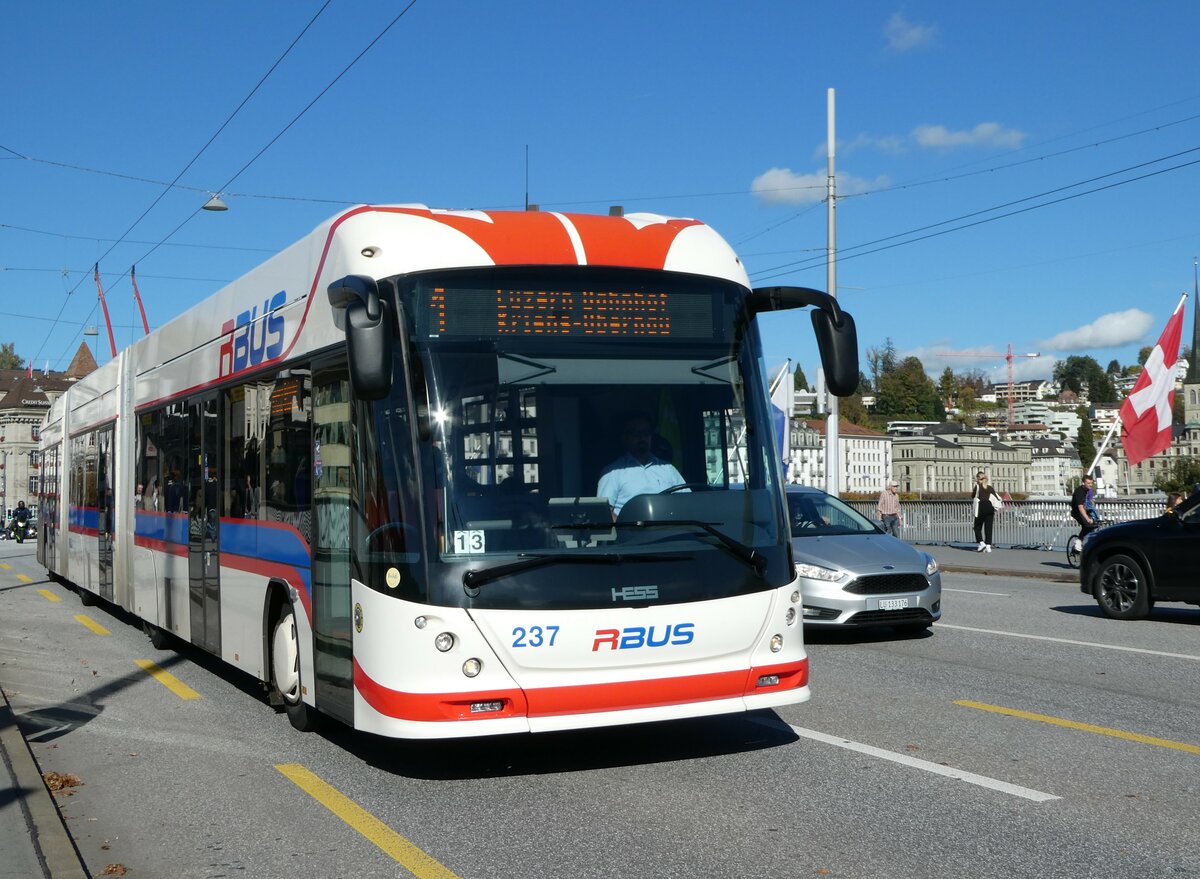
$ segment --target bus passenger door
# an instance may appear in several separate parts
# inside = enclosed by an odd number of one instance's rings
[[[314,659],[317,703],[323,711],[348,723],[353,723],[353,694],[350,541],[351,432],[352,424],[349,375],[346,364],[342,362],[314,368],[313,391],[312,473],[314,530],[312,543],[313,557],[312,577],[315,632]]]
[[[220,423],[216,394],[210,394],[189,402],[189,448],[187,477],[189,586],[191,642],[215,654],[220,654],[220,605],[219,508],[220,486],[217,466],[220,459]]]
[[[114,597],[113,574],[113,527],[115,520],[113,481],[113,450],[114,428],[110,425],[100,429],[97,434],[97,475],[96,494],[98,547],[97,551],[98,565],[98,590],[101,597],[111,602]]]

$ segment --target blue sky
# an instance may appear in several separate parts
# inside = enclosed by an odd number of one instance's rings
[[[65,368],[89,324],[101,324],[90,344],[100,363],[110,358],[90,269],[98,259],[120,348],[141,333],[127,272],[133,263],[152,326],[162,324],[351,203],[419,202],[454,209],[520,207],[525,199],[525,154],[529,150],[529,201],[558,210],[606,212],[609,205],[700,218],[735,244],[756,283],[824,287],[826,89],[837,92],[839,298],[857,320],[862,350],[891,338],[901,355],[917,353],[931,372],[980,368],[1001,382],[1003,359],[934,356],[945,351],[1042,352],[1044,357],[1015,363],[1017,377],[1049,377],[1055,359],[1075,353],[1132,363],[1140,345],[1153,344],[1183,291],[1193,289],[1193,260],[1200,251],[1200,82],[1194,61],[1200,6],[1174,2],[842,3],[684,1],[567,3],[544,0],[420,0],[379,38],[408,2],[333,0],[211,144],[205,145],[319,11],[323,0],[212,3],[24,3],[7,8],[0,38],[6,69],[0,126],[0,337],[38,367]],[[771,317],[764,332],[768,361],[796,358],[812,379],[817,363],[808,320],[802,313]],[[227,213],[195,212],[214,190],[231,205]],[[334,84],[335,78],[378,36],[378,41]]]

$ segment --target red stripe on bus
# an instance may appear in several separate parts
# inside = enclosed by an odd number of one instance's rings
[[[355,659],[353,665],[355,687],[371,707],[385,716],[414,721],[444,721],[518,716],[541,717],[659,707],[719,700],[770,692],[801,688],[808,683],[808,658],[792,663],[700,675],[601,684],[447,694],[439,693],[409,693],[389,688],[372,679]],[[503,702],[503,710],[472,714],[469,705],[483,702]],[[778,683],[758,686],[760,678],[778,676]]]

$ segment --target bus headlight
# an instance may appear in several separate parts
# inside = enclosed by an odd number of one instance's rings
[[[453,647],[456,639],[452,633],[444,632],[437,635],[434,641],[435,648],[443,653],[450,651]]]
[[[473,678],[479,675],[482,668],[482,664],[480,660],[476,658],[471,658],[464,662],[462,669],[463,674],[469,678]]]
[[[785,621],[786,625],[791,626],[795,624],[796,618],[796,611],[794,607],[789,607],[786,612],[785,617]]]
[[[427,618],[423,616],[417,616],[414,620],[414,626],[419,630],[423,630],[427,625]]]
[[[770,647],[771,652],[776,653],[780,652],[783,647],[783,638],[781,634],[776,634],[771,638]]]

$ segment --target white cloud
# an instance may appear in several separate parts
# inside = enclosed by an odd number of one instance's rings
[[[908,51],[928,45],[932,43],[937,31],[936,27],[931,25],[919,25],[908,21],[901,12],[896,12],[889,19],[885,27],[884,31],[889,47],[894,50],[900,52]]]
[[[1087,325],[1060,333],[1042,343],[1044,347],[1059,351],[1071,352],[1086,351],[1093,349],[1118,347],[1140,341],[1153,324],[1153,316],[1139,309],[1135,308],[1104,315]]]
[[[1017,129],[1007,129],[995,122],[982,122],[970,130],[952,131],[941,125],[922,125],[913,130],[913,138],[921,147],[945,149],[964,147],[990,147],[1015,149],[1020,147],[1027,135]]]
[[[827,174],[824,170],[806,174],[800,174],[786,168],[772,168],[753,179],[750,190],[763,201],[770,204],[808,205],[824,200],[827,190]],[[870,180],[838,172],[837,177],[837,190],[839,195],[850,195],[888,186],[891,181],[885,176]]]
[[[996,348],[983,347],[955,348],[949,345],[935,345],[904,351],[902,356],[917,356],[921,361],[927,373],[936,383],[947,366],[956,374],[979,370],[993,385],[1006,386],[1008,374],[1007,352]],[[1013,351],[1013,381],[1051,378],[1056,357],[1049,354],[1042,354],[1038,357],[1028,357],[1026,351]]]

